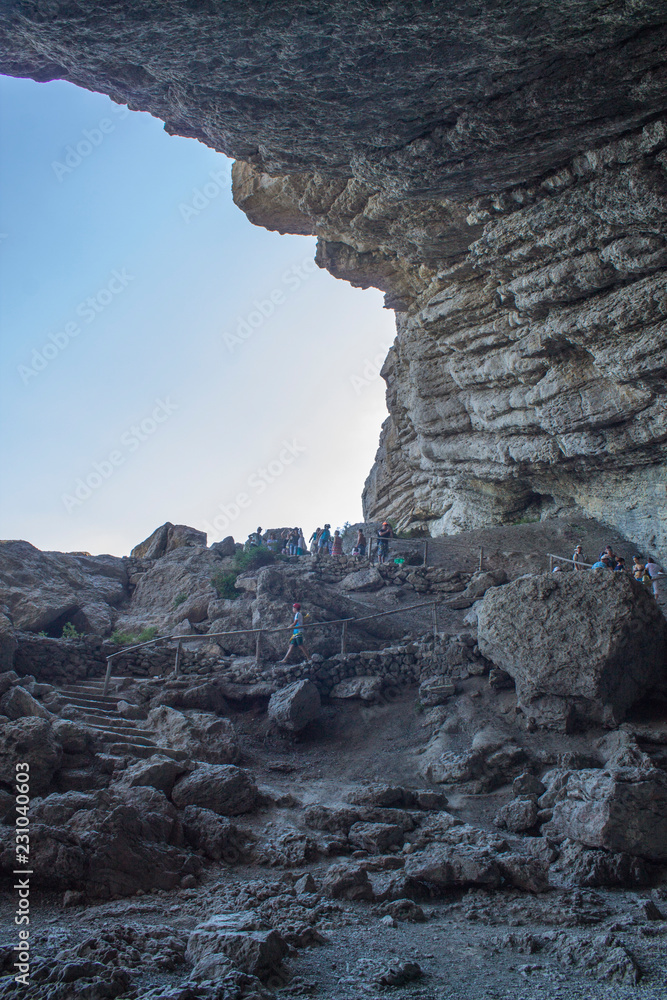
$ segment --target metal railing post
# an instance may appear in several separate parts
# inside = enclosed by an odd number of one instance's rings
[[[113,654],[106,658],[107,662],[107,666],[103,690],[103,696],[107,695],[111,677],[112,665]]]
[[[478,568],[479,572],[481,572],[483,568],[483,560],[484,552],[483,547],[480,547],[479,556],[479,564]]]
[[[423,563],[424,568],[425,567],[427,566],[428,558],[428,541],[424,541]]]
[[[341,654],[346,654],[347,638],[347,623],[346,621],[342,623],[341,636]]]
[[[549,555],[549,572],[552,572],[553,570],[553,556],[551,555]]]
[[[437,610],[437,605],[435,602],[433,605],[433,627],[434,641],[436,641],[438,637],[439,633],[438,617]]]
[[[260,666],[261,644],[261,638],[262,632],[259,628],[256,633],[255,654],[255,662],[256,666]]]
[[[175,675],[179,675],[180,663],[182,647],[182,640],[179,639],[177,645],[175,660],[175,666],[174,671]]]

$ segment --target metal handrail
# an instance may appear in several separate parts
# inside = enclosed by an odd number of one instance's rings
[[[551,572],[553,569],[553,561],[557,560],[561,562],[568,562],[574,565],[592,568],[592,564],[566,557],[559,556],[551,553],[547,553],[549,560],[549,568]]]
[[[190,636],[176,635],[163,636],[119,650],[106,657],[107,667],[102,695],[107,696],[111,675],[112,661],[117,657],[137,649],[163,642],[177,641],[175,672],[178,673],[182,642],[203,641],[224,636],[255,634],[257,638],[255,658],[259,662],[260,637],[264,633],[273,633],[293,630],[294,624],[266,628],[231,630]],[[394,609],[365,616],[343,618],[329,621],[306,623],[300,628],[324,628],[334,625],[342,625],[341,653],[345,653],[345,644],[348,624],[354,622],[362,622],[385,616],[401,613],[429,606],[433,609],[434,635],[438,634],[437,609],[443,602],[428,601],[418,604]]]

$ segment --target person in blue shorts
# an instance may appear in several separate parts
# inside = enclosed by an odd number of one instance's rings
[[[293,612],[294,616],[292,625],[293,631],[289,641],[288,649],[282,661],[279,662],[285,663],[289,661],[294,650],[298,650],[306,661],[309,659],[309,654],[305,646],[303,631],[303,616],[301,610],[301,606],[298,602],[293,604]]]

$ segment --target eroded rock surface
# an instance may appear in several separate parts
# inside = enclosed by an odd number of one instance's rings
[[[397,338],[384,367],[390,413],[364,496],[367,517],[392,517],[402,526],[426,524],[436,534],[545,514],[574,504],[619,526],[641,546],[666,550],[664,512],[665,410],[665,92],[666,14],[659,0],[601,7],[590,0],[566,0],[556,19],[548,2],[431,6],[411,2],[395,6],[341,1],[284,9],[279,5],[227,2],[221,10],[177,2],[137,17],[133,6],[123,2],[103,16],[91,0],[66,9],[37,8],[26,0],[10,5],[0,20],[0,65],[7,74],[72,81],[161,118],[172,133],[194,137],[240,160],[234,170],[234,198],[252,221],[275,231],[319,235],[317,263],[356,285],[381,287],[399,314]]]

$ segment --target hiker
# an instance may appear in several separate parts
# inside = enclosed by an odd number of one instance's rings
[[[297,554],[298,543],[299,535],[299,528],[293,528],[289,531],[288,540],[288,551],[290,556],[293,556]]]
[[[281,552],[282,554],[289,555],[289,545],[290,529],[285,528],[281,533],[281,543],[282,541]]]
[[[389,539],[394,537],[392,529],[388,522],[383,522],[381,527],[377,530],[378,548],[378,563],[382,563],[386,562],[388,551]]]
[[[608,559],[611,563],[612,568],[616,561],[616,556],[611,545],[607,545],[604,550],[599,554],[599,560]]]
[[[331,537],[330,524],[325,524],[318,540],[318,550],[320,554],[329,554],[329,544]]]
[[[267,540],[266,545],[270,552],[276,552],[278,548],[278,540],[276,536],[275,532],[270,532]]]
[[[298,649],[306,661],[310,658],[305,646],[303,632],[303,617],[300,603],[295,602],[292,608],[294,616],[292,624],[293,630],[285,656],[281,662],[286,663],[290,658],[293,650]]]
[[[583,562],[584,564],[584,559],[582,545],[578,544],[575,549],[572,557],[573,569],[575,571],[580,571],[584,569]]]
[[[317,527],[310,537],[309,542],[309,548],[311,555],[316,555],[318,550],[318,543],[322,530],[320,527]]]
[[[659,594],[659,587],[658,578],[664,575],[655,561],[653,556],[649,556],[645,568],[645,573],[648,574],[650,584],[654,597],[658,598]]]
[[[640,555],[635,555],[633,558],[633,563],[632,572],[634,577],[638,582],[642,582],[645,570],[645,564]]]
[[[353,554],[361,558],[365,557],[366,551],[366,538],[362,528],[359,528],[355,545],[353,549]]]
[[[342,556],[343,552],[342,545],[342,538],[338,529],[335,529],[334,535],[332,543],[331,552],[332,557],[337,557]]]
[[[297,551],[297,555],[300,556],[306,554],[307,550],[306,544],[302,529],[300,527],[298,530]]]
[[[614,572],[621,573],[626,571],[625,559],[619,556],[616,560],[616,564],[614,567]]]
[[[593,564],[591,568],[592,570],[603,569],[612,569],[612,566],[608,557],[602,552],[600,559]]]

